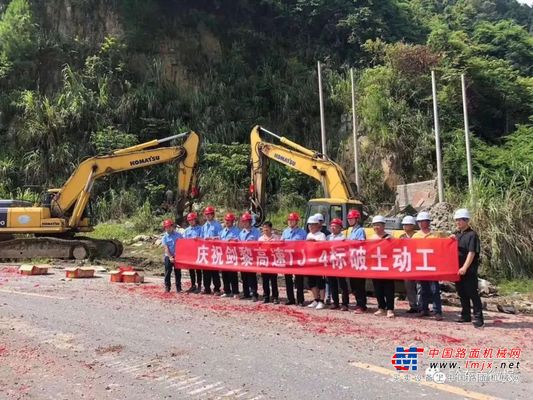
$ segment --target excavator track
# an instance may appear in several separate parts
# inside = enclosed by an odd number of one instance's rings
[[[114,240],[108,240],[94,239],[82,237],[75,237],[72,239],[63,239],[51,237],[31,237],[29,238],[17,238],[8,240],[0,241],[0,259],[20,259],[43,258],[72,259],[92,259],[96,257],[108,258],[119,257],[123,249],[121,242]]]

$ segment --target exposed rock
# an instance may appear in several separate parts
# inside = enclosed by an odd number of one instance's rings
[[[517,312],[517,311],[514,305],[505,305],[497,304],[497,308],[499,312],[510,314],[516,314]]]
[[[490,282],[484,279],[479,278],[481,279],[478,279],[478,284],[479,292],[481,296],[490,297],[496,296],[497,294],[497,288]]]
[[[440,283],[441,291],[449,293],[454,293],[456,292],[456,288],[455,283],[446,281]]]
[[[151,237],[147,235],[138,235],[134,237],[132,241],[135,243],[136,242],[146,242],[151,240]]]
[[[455,231],[455,224],[453,219],[453,215],[454,209],[452,205],[445,202],[441,202],[421,211],[426,211],[430,212],[432,219],[432,224],[431,222],[432,229],[444,232],[451,232]]]

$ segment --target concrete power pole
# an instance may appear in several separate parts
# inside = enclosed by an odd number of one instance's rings
[[[318,74],[319,97],[320,113],[321,136],[322,154],[327,155],[326,148],[326,138],[325,119],[324,114],[323,93],[322,86],[321,69],[321,65],[320,61],[317,62]]]
[[[471,156],[469,126],[468,120],[467,101],[466,91],[465,78],[464,74],[461,74],[462,98],[463,104],[464,122],[465,138],[466,154],[467,160],[468,182],[470,194],[473,199],[473,182],[472,161]]]
[[[350,69],[351,83],[352,110],[352,128],[353,134],[354,156],[354,160],[355,182],[358,193],[360,190],[359,167],[358,147],[357,134],[358,125],[357,124],[356,110],[355,95],[355,89],[353,68]]]
[[[444,197],[443,178],[442,171],[441,150],[440,137],[440,133],[438,113],[437,96],[436,84],[435,71],[433,70],[431,71],[432,85],[433,104],[434,120],[435,142],[436,149],[437,167],[438,190],[438,194],[439,202],[444,202]]]

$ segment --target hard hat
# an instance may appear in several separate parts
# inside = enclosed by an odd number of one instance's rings
[[[299,221],[300,219],[300,218],[299,214],[295,212],[291,212],[288,217],[288,220],[291,221],[291,220],[294,221]]]
[[[315,215],[314,213],[314,218],[315,216],[317,220],[321,221],[325,221],[324,216],[320,213],[316,213]]]
[[[385,224],[386,222],[385,218],[384,217],[380,215],[375,215],[372,220],[372,224],[381,223]]]
[[[207,206],[204,210],[204,215],[213,214],[215,213],[215,208],[211,206]]]
[[[338,218],[335,218],[331,220],[330,225],[337,225],[341,227],[343,226],[342,220]]]
[[[234,214],[233,213],[229,213],[225,215],[224,220],[227,221],[235,221],[236,218]]]
[[[405,216],[402,220],[401,224],[404,225],[416,225],[416,221],[414,217],[412,216]]]
[[[432,220],[430,215],[429,212],[420,212],[416,217],[416,221],[430,221]]]
[[[250,221],[254,220],[253,219],[251,214],[249,213],[244,213],[241,217],[241,222]]]
[[[204,215],[210,214],[214,214],[215,212],[215,207],[207,206],[204,210]]]
[[[359,219],[360,217],[360,212],[357,210],[353,209],[348,212],[347,217],[349,219]]]
[[[463,208],[464,209],[459,209],[455,211],[454,216],[454,218],[455,220],[460,219],[469,219],[471,218],[470,214],[468,210]]]
[[[166,228],[174,226],[174,222],[170,219],[167,219],[163,221],[163,227]]]
[[[197,218],[197,214],[194,212],[192,212],[188,214],[186,220],[187,218],[187,222],[188,221],[196,220]]]
[[[313,215],[309,217],[307,221],[307,224],[319,224],[320,222],[320,220],[315,216],[317,215]]]

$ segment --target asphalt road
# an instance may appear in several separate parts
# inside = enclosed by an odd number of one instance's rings
[[[289,399],[412,399],[416,398],[485,399],[495,398],[522,399],[531,398],[532,374],[530,363],[532,318],[524,316],[488,316],[487,328],[480,330],[450,322],[457,310],[450,310],[445,316],[446,321],[422,320],[401,315],[394,320],[331,310],[311,310],[198,295],[163,294],[160,278],[149,278],[145,285],[111,284],[107,275],[85,280],[65,280],[63,271],[57,270],[46,276],[23,277],[16,274],[13,268],[0,268],[0,398],[13,399]],[[396,372],[390,361],[396,346],[414,346],[439,349],[464,347],[521,348],[520,367],[513,376],[518,382],[437,382],[425,376],[428,359],[423,359],[418,372]]]

